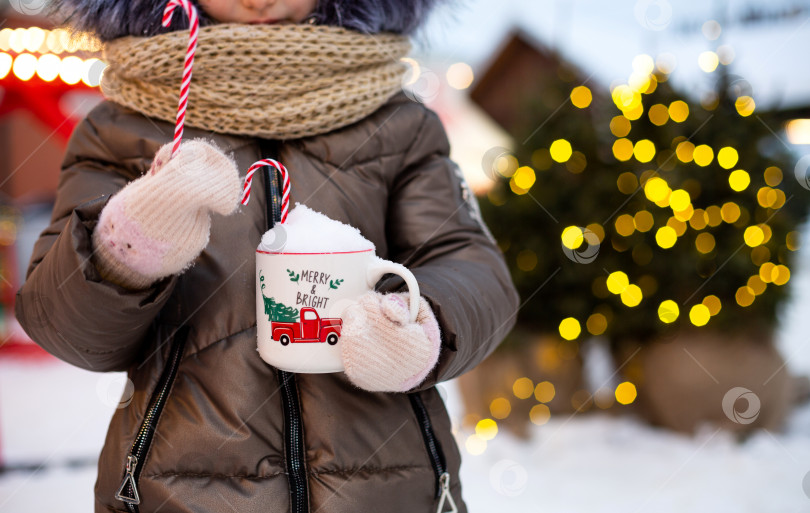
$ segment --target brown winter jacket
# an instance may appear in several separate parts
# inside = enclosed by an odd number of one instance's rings
[[[128,291],[101,279],[91,260],[91,234],[100,212],[111,195],[148,170],[156,150],[172,138],[173,126],[110,102],[102,102],[76,128],[67,147],[52,220],[35,245],[27,280],[17,295],[16,313],[30,338],[62,360],[91,371],[126,371],[135,386],[131,402],[115,411],[99,461],[95,511],[186,512],[433,512],[439,503],[439,475],[449,473],[450,490],[460,511],[465,511],[458,475],[460,460],[445,407],[434,385],[470,370],[496,347],[513,324],[518,300],[501,255],[478,218],[475,202],[448,156],[448,140],[435,113],[399,94],[365,120],[330,133],[294,141],[269,141],[186,128],[185,138],[207,137],[235,159],[242,174],[256,159],[276,157],[291,171],[292,199],[357,228],[376,245],[378,255],[410,267],[439,320],[443,338],[439,364],[413,394],[371,393],[353,387],[342,373],[293,375],[280,372],[263,362],[256,351],[255,267],[254,252],[267,225],[264,180],[257,175],[249,205],[229,217],[213,217],[210,243],[188,272],[162,280],[146,291]],[[141,501],[136,507],[114,498],[123,483],[122,496],[134,499],[133,482]],[[402,284],[399,278],[380,281],[378,291],[397,290]]]

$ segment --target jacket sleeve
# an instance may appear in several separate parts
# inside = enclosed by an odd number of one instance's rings
[[[424,108],[424,118],[391,189],[386,231],[388,235],[389,258],[408,267],[416,277],[422,296],[426,298],[432,307],[442,331],[442,347],[437,365],[428,376],[415,390],[426,389],[441,381],[456,377],[473,368],[495,349],[514,325],[518,306],[518,297],[502,255],[480,217],[476,200],[463,178],[457,165],[449,159],[449,145],[443,126],[434,112]],[[384,283],[383,288],[389,291],[402,286],[401,280],[394,278]]]
[[[92,233],[99,215],[109,198],[135,176],[130,162],[104,144],[105,133],[89,116],[78,125],[71,136],[63,163],[50,227],[44,230],[35,244],[26,280],[16,295],[15,310],[18,321],[33,341],[58,358],[78,367],[93,371],[125,370],[137,358],[147,331],[172,291],[176,278],[166,279],[145,290],[129,291],[102,279],[92,262]],[[134,150],[140,146],[140,142],[125,141]]]

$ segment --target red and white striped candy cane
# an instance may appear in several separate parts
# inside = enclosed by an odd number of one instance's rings
[[[289,204],[290,184],[288,171],[282,163],[270,158],[257,161],[251,165],[246,174],[241,204],[247,205],[250,197],[251,186],[254,173],[263,166],[268,166],[276,169],[281,174],[282,180],[282,200],[281,223],[285,223],[287,218]]]
[[[162,23],[163,27],[169,27],[174,11],[177,7],[182,6],[186,12],[190,23],[190,27],[189,42],[185,58],[180,91],[180,96],[176,121],[174,140],[171,157],[175,156],[178,150],[182,137],[190,83],[192,74],[192,68],[197,44],[199,23],[198,17],[196,9],[189,0],[169,0],[164,11]]]

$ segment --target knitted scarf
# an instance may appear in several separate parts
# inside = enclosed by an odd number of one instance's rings
[[[400,90],[405,66],[400,59],[409,53],[410,45],[407,37],[390,34],[366,35],[336,27],[309,25],[262,25],[220,24],[200,28],[185,120],[186,125],[217,132],[255,136],[272,139],[293,139],[327,132],[348,125],[369,115]],[[101,87],[104,97],[149,116],[172,122],[176,119],[180,82],[188,40],[187,31],[177,31],[150,37],[125,37],[105,43],[103,56],[108,65],[102,76]]]

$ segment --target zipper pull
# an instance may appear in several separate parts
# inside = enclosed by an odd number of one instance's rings
[[[448,502],[451,508],[449,513],[458,513],[458,509],[450,492],[450,474],[447,472],[443,472],[440,477],[440,483],[442,490],[438,507],[436,511],[439,513],[444,513],[443,509],[446,501]]]
[[[122,501],[128,504],[132,504],[137,505],[141,502],[134,478],[134,472],[138,461],[136,456],[132,455],[128,455],[127,458],[125,478],[115,494],[115,499]],[[131,485],[132,493],[132,497],[122,495],[128,483]]]

